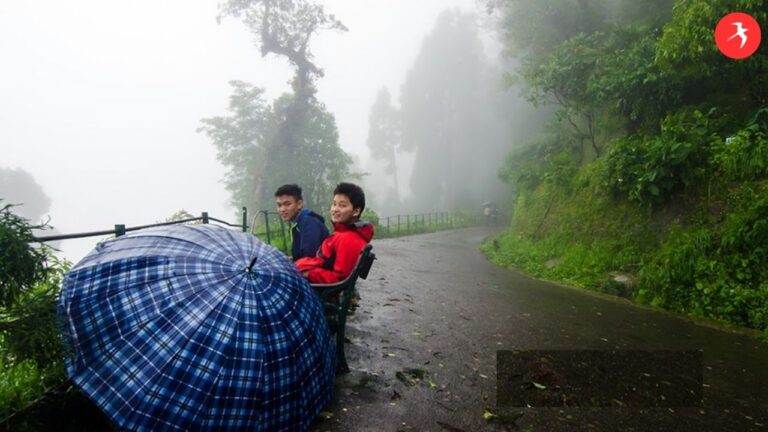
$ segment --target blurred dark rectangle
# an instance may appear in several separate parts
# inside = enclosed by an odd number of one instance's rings
[[[668,407],[701,407],[703,387],[703,354],[702,350],[618,351],[586,350],[518,350],[518,351],[497,351],[497,404],[501,407]]]

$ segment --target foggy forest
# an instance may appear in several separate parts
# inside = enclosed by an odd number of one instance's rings
[[[172,421],[171,409],[153,426],[74,379],[82,349],[63,323],[80,294],[61,291],[126,233],[182,225],[198,229],[212,220],[289,259],[300,229],[276,210],[276,189],[287,184],[301,185],[303,208],[316,213],[332,234],[368,223],[375,260],[355,262],[348,294],[334,294],[342,314],[320,327],[340,337],[330,355],[347,352],[348,370],[329,376],[328,401],[302,413],[292,430],[744,430],[762,430],[768,422],[768,394],[765,388],[768,332],[768,71],[767,0],[540,0],[465,0],[385,1],[301,0],[141,1],[129,4],[78,0],[65,5],[50,1],[0,4],[0,95],[0,419],[7,430],[53,430],[47,419],[65,417],[64,430],[155,430],[162,423],[186,430],[213,428],[214,402],[200,408],[211,418]],[[359,184],[365,197],[358,221],[339,227],[339,183]],[[186,304],[175,290],[167,300],[136,300],[144,294],[124,294],[133,311]],[[119,314],[113,323],[89,321],[83,327],[125,330]],[[246,428],[281,429],[265,420],[266,407]],[[81,411],[84,421],[68,419],[67,410]],[[308,275],[290,265],[292,279]],[[254,256],[245,271],[262,264]]]

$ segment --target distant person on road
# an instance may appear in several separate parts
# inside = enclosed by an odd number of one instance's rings
[[[359,219],[365,207],[365,196],[363,190],[357,185],[350,183],[339,183],[335,189],[330,212],[334,229],[333,233],[323,241],[315,257],[298,259],[296,265],[309,282],[325,284],[340,282],[349,276],[352,272],[362,251],[372,238],[374,233],[373,225]]]
[[[302,188],[295,184],[287,184],[278,188],[275,193],[277,210],[283,220],[289,224],[289,235],[291,239],[291,254],[294,261],[304,257],[314,257],[321,243],[329,234],[323,217],[312,211],[303,207]]]
[[[489,226],[494,226],[495,224],[498,213],[498,211],[495,203],[491,202],[487,202],[483,204],[483,213],[485,217],[486,225]]]

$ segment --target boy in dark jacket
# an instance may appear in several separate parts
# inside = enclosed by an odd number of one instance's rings
[[[374,232],[372,224],[359,220],[365,206],[365,196],[363,190],[357,185],[350,183],[339,183],[334,191],[334,195],[331,210],[331,219],[335,231],[323,241],[315,257],[303,258],[296,261],[296,265],[309,282],[325,284],[340,282],[351,274],[362,250],[370,242]]]
[[[292,239],[291,254],[294,261],[304,257],[311,257],[315,255],[321,243],[329,234],[323,218],[310,210],[303,208],[302,190],[298,185],[292,184],[280,186],[275,193],[277,210],[283,220],[289,224],[289,232]]]

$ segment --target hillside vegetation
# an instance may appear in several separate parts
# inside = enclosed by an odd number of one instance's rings
[[[482,246],[489,257],[500,265],[517,267],[534,275],[626,297],[669,310],[768,331],[768,44],[763,42],[757,53],[743,60],[732,60],[719,53],[712,34],[720,18],[732,11],[747,12],[760,23],[768,23],[768,3],[761,0],[715,1],[698,0],[642,2],[643,8],[631,1],[544,1],[533,4],[510,0],[491,2],[499,17],[508,52],[518,64],[509,74],[510,82],[520,86],[534,104],[555,107],[555,115],[545,129],[532,142],[516,143],[499,174],[510,186],[515,211],[508,230]]]

